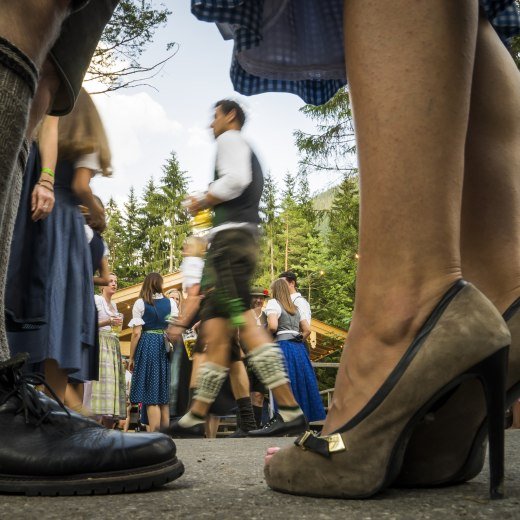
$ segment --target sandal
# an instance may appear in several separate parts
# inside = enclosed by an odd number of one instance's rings
[[[478,381],[469,381],[462,384],[443,405],[431,413],[416,427],[408,445],[404,458],[402,469],[394,485],[398,487],[433,487],[459,484],[472,479],[479,474],[484,466],[487,440],[486,404],[482,386]],[[512,338],[509,353],[505,408],[509,408],[520,396],[520,311],[520,297],[507,309],[503,316],[509,328]],[[430,450],[435,444],[435,451]]]
[[[390,486],[399,473],[408,441],[416,425],[427,416],[430,410],[463,382],[479,379],[484,384],[489,421],[490,443],[490,494],[492,498],[502,497],[504,454],[503,410],[504,406],[504,384],[510,335],[504,322],[492,304],[472,285],[460,280],[454,284],[437,305],[398,364],[381,387],[361,411],[333,434],[320,438],[308,431],[297,439],[294,446],[277,451],[264,469],[267,484],[275,490],[293,494],[323,497],[350,498],[367,498]]]

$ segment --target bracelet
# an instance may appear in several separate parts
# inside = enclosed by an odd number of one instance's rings
[[[41,172],[43,175],[43,173],[47,174],[53,178],[55,178],[55,172],[50,168],[42,168]]]
[[[42,179],[40,178],[38,182],[41,183],[47,183],[53,186],[54,186],[54,181],[52,181],[48,179]]]
[[[37,184],[46,189],[52,192],[54,192],[54,189],[41,183],[42,182],[38,182]]]

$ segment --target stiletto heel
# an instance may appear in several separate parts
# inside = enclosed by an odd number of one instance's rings
[[[476,288],[460,280],[446,293],[425,323],[391,374],[364,408],[334,434],[320,438],[308,431],[295,441],[295,446],[283,449],[274,454],[264,470],[267,484],[275,490],[293,494],[326,497],[349,498],[367,498],[391,485],[400,472],[408,442],[418,424],[456,392],[459,386],[481,380],[486,397],[492,438],[490,484],[492,498],[501,498],[504,468],[503,425],[504,382],[507,350],[511,337],[503,319],[493,306]]]
[[[489,444],[490,488],[490,499],[502,499],[504,495],[503,485],[504,481],[504,421],[505,399],[505,385],[507,368],[508,348],[504,348],[491,356],[481,364],[480,378],[483,384],[486,400],[488,420]]]
[[[399,487],[433,487],[460,484],[472,479],[480,473],[485,462],[488,422],[485,411],[491,409],[494,413],[501,414],[520,397],[520,297],[504,312],[503,317],[511,333],[511,343],[508,355],[506,385],[506,400],[503,408],[487,406],[485,394],[481,385],[476,381],[468,381],[461,384],[445,401],[442,405],[428,414],[428,420],[418,424],[408,444],[400,473],[393,485]],[[437,447],[436,452],[431,452],[430,447],[433,441]]]

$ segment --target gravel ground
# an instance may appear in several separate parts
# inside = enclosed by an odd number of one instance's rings
[[[339,500],[298,497],[276,493],[267,488],[263,479],[262,466],[263,454],[268,446],[289,444],[291,439],[272,440],[249,439],[177,440],[179,456],[186,466],[186,472],[181,478],[160,490],[138,494],[84,497],[30,498],[15,496],[1,497],[0,519],[82,519],[93,518],[134,520],[142,518],[231,519],[253,520],[258,519],[363,519],[414,519],[477,519],[492,518],[499,520],[520,519],[520,430],[506,432],[506,458],[507,462],[506,499],[490,502],[487,497],[487,471],[469,483],[451,488],[431,490],[389,490],[371,500]]]

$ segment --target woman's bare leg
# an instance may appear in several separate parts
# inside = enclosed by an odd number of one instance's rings
[[[60,368],[56,360],[52,359],[47,359],[44,363],[44,372],[46,381],[53,390],[57,397],[63,402],[65,401],[66,387],[67,387],[68,377],[66,372]],[[51,393],[46,391],[50,397],[54,398]]]
[[[461,275],[459,239],[465,139],[467,131],[478,18],[478,0],[397,0],[390,2],[379,0],[345,0],[345,39],[346,61],[355,122],[361,184],[359,264],[354,315],[338,373],[335,393],[324,429],[326,434],[341,426],[367,403],[395,367],[430,312],[443,294]]]
[[[158,431],[161,426],[161,411],[159,405],[147,405],[148,426],[147,431],[151,432]]]
[[[466,145],[466,162],[463,194],[461,240],[461,253],[464,276],[476,285],[490,298],[500,311],[504,312],[510,304],[520,296],[520,73],[508,52],[487,20],[480,19],[468,133]]]

